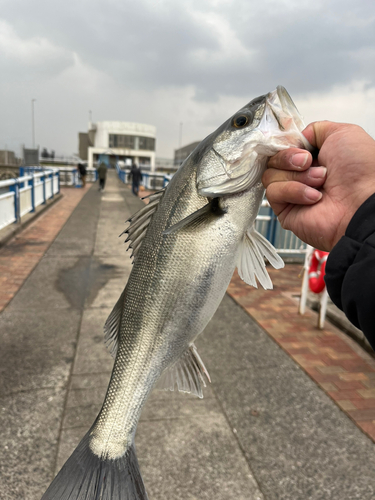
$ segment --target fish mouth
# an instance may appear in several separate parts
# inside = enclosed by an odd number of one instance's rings
[[[309,150],[310,152],[314,149],[304,136],[300,133],[305,127],[303,119],[294,102],[287,91],[283,86],[279,85],[274,91],[270,92],[266,95],[266,104],[262,121],[262,125],[263,131],[266,135],[270,134],[270,130],[272,129],[272,133],[277,136],[275,133],[275,127],[278,126],[279,132],[283,135],[289,131],[293,130],[298,133],[299,138],[302,142],[305,149]],[[272,123],[274,124],[272,128]]]
[[[292,120],[299,131],[303,130],[304,126],[303,120],[295,104],[286,89],[282,86],[277,86],[276,90],[269,92],[266,96],[265,114],[271,114],[278,124],[280,129],[283,131],[287,129],[291,121]]]
[[[294,102],[289,94],[285,88],[285,87],[278,85],[276,91],[277,95],[280,101],[281,106],[284,112],[292,116],[293,119],[299,130],[303,130],[304,124],[302,117],[297,108]]]

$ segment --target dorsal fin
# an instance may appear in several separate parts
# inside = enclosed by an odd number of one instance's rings
[[[277,269],[284,267],[284,263],[280,256],[277,254],[275,249],[260,233],[256,231],[254,225],[245,235],[241,244],[239,257],[237,265],[239,276],[248,284],[257,288],[256,277],[264,289],[272,289],[273,285],[267,271],[264,259],[265,256],[272,266]]]
[[[165,190],[164,189],[148,196],[150,202],[129,218],[126,222],[130,222],[127,228],[120,236],[124,234],[128,235],[125,242],[129,242],[128,249],[132,249],[132,253],[131,257],[135,257],[138,252],[154,213],[157,209],[160,201],[164,194]]]
[[[164,372],[155,387],[159,389],[174,391],[176,385],[178,391],[194,394],[200,398],[203,398],[203,394],[202,387],[206,387],[205,376],[210,383],[211,381],[208,372],[200,357],[194,344],[191,344],[178,361],[171,367]]]

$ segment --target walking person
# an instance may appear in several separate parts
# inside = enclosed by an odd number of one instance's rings
[[[99,179],[99,191],[104,191],[106,181],[107,173],[107,166],[104,162],[100,162],[100,164],[97,170]]]
[[[79,172],[82,183],[82,187],[84,188],[86,184],[86,177],[87,173],[86,166],[85,167],[84,163],[80,162],[77,167]]]
[[[139,185],[142,180],[142,174],[140,169],[137,164],[134,163],[131,168],[130,175],[132,179],[132,191],[135,196],[138,196],[139,189]]]

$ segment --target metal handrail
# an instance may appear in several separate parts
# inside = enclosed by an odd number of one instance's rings
[[[43,172],[33,173],[28,173],[17,178],[0,181],[0,189],[4,189],[8,188],[8,192],[0,194],[0,229],[14,223],[20,222],[21,218],[28,213],[35,211],[36,207],[47,202],[47,200],[53,198],[60,190],[59,174],[58,170],[44,170]],[[48,184],[48,190],[51,194],[47,196],[47,182]],[[57,184],[53,181],[57,177]],[[42,186],[42,192],[40,191]]]

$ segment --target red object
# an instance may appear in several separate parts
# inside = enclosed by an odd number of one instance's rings
[[[315,249],[311,259],[308,277],[309,277],[309,287],[312,292],[317,294],[323,291],[325,287],[324,279],[326,262],[329,254],[329,252],[325,252],[320,250]]]

